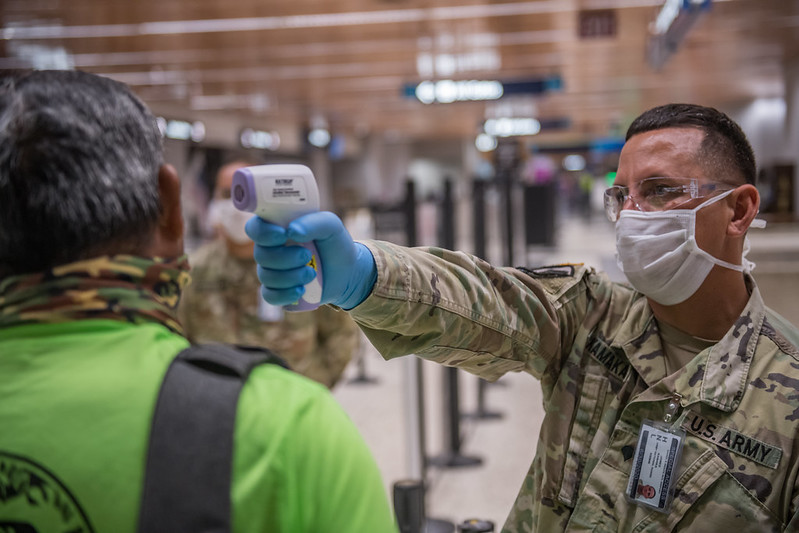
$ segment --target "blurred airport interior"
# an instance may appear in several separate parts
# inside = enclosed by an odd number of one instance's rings
[[[263,163],[301,163],[310,166],[318,180],[323,208],[340,214],[356,238],[379,238],[403,244],[438,245],[472,252],[496,264],[533,266],[582,261],[623,280],[615,262],[614,229],[602,211],[602,192],[613,182],[627,125],[643,110],[669,102],[688,102],[716,107],[736,119],[747,134],[757,157],[761,215],[768,227],[750,231],[754,276],[767,304],[797,325],[799,319],[799,0],[314,0],[139,0],[122,4],[100,0],[3,0],[0,4],[0,68],[75,68],[127,82],[157,116],[164,138],[167,161],[181,173],[188,248],[192,250],[212,237],[206,212],[216,170],[236,157]],[[469,518],[491,519],[499,530],[532,459],[542,413],[539,384],[528,375],[509,375],[490,386],[462,373],[455,394],[457,421],[452,421],[452,374],[411,357],[385,363],[364,339],[360,356],[333,392],[365,436],[381,467],[389,495],[396,480],[426,478],[428,516],[453,524]]]

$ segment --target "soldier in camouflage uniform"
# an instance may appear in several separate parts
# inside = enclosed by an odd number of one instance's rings
[[[230,197],[230,190],[235,170],[247,165],[243,162],[232,162],[219,169],[209,216],[218,236],[191,254],[192,282],[184,291],[179,311],[187,335],[193,342],[218,342],[268,347],[286,360],[292,369],[332,388],[359,347],[360,332],[352,319],[344,312],[325,306],[308,313],[284,312],[280,307],[272,306],[260,298],[260,287],[253,258],[253,244],[244,233],[244,224],[252,215],[234,209]]]
[[[382,242],[353,243],[334,216],[305,216],[291,223],[287,232],[257,222],[248,228],[256,243],[256,260],[272,274],[261,277],[267,299],[278,304],[296,295],[302,256],[290,263],[277,253],[285,240],[314,239],[326,269],[324,300],[346,308],[386,359],[411,353],[494,380],[509,371],[525,371],[541,381],[546,413],[534,459],[502,533],[570,531],[621,532],[709,531],[768,532],[799,531],[799,330],[764,305],[744,256],[746,233],[757,213],[760,198],[754,185],[755,158],[741,129],[717,110],[690,105],[667,105],[647,111],[631,125],[621,157],[615,186],[606,193],[606,209],[616,224],[620,264],[633,285],[615,283],[586,265],[566,265],[534,269],[497,268],[468,254],[435,248],[408,248]],[[641,483],[639,476],[663,471],[664,486]],[[657,451],[655,435],[674,445],[667,456]],[[343,256],[340,280],[333,268],[336,254]],[[362,287],[351,290],[357,275]],[[681,442],[682,455],[672,453]]]

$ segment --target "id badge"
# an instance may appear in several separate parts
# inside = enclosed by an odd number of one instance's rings
[[[669,511],[673,494],[673,485],[675,481],[686,431],[678,428],[674,429],[665,424],[648,420],[643,420],[634,457],[633,466],[627,486],[626,495],[633,503],[651,508],[657,511],[665,513]]]

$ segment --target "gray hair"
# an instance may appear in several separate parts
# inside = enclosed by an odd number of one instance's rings
[[[155,119],[145,106],[125,85],[106,78],[79,71],[18,71],[0,74],[0,276],[43,271],[55,266],[102,254],[137,253],[147,244],[157,223],[160,211],[158,173],[163,161],[161,136]]]

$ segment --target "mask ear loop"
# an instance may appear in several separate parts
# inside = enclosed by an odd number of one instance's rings
[[[744,242],[742,254],[742,264],[745,273],[751,273],[757,265],[754,262],[747,259],[747,256],[751,248],[751,243],[748,236],[746,236]],[[766,227],[767,223],[765,219],[754,218],[750,224],[749,228],[761,229]]]
[[[700,248],[696,244],[696,251],[707,258],[715,264],[729,269],[746,273],[750,273],[755,266],[753,262],[747,260],[746,257],[750,247],[748,237],[745,237],[741,261],[741,265],[736,265],[717,258]],[[698,206],[690,210],[695,215],[692,217],[693,231],[693,237],[695,240],[695,234],[696,214],[701,209],[717,202],[730,195],[735,189],[731,189],[719,195],[711,198],[702,203]]]
[[[716,196],[714,196],[703,202],[696,207],[689,210],[692,211],[697,212],[701,209],[708,206],[713,204],[725,198],[731,194],[735,189],[730,189]]]
[[[747,259],[747,256],[751,248],[750,240],[749,240],[748,236],[744,238],[744,242],[741,260],[743,268],[743,273],[749,274],[753,271],[756,266],[754,262]]]

